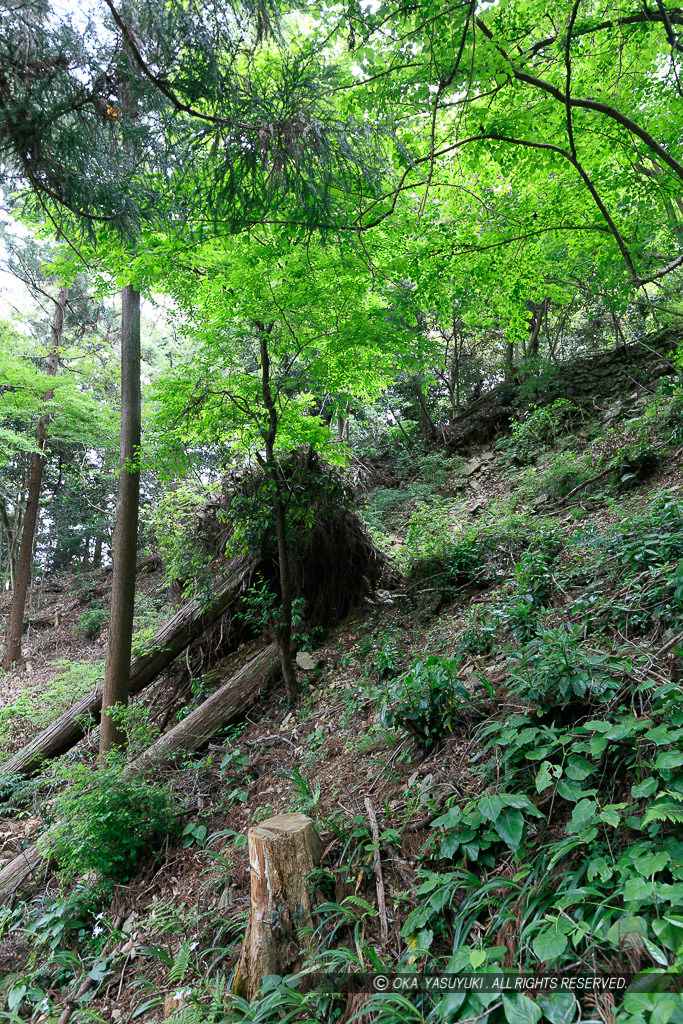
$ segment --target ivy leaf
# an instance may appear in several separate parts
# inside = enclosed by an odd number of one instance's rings
[[[568,945],[568,941],[566,936],[554,928],[547,928],[538,933],[533,942],[533,950],[538,959],[544,962],[549,962],[555,960],[564,953]]]
[[[574,808],[571,822],[567,827],[567,831],[572,832],[577,832],[582,830],[594,820],[597,804],[593,799],[584,798],[577,803]]]
[[[542,793],[553,784],[553,779],[551,776],[550,771],[552,764],[545,760],[536,776],[535,782],[536,788],[539,793]]]
[[[538,1004],[541,1008],[543,1015],[553,1024],[571,1024],[578,1008],[577,1002],[572,992],[552,992],[547,994],[539,993],[538,998]]]
[[[527,996],[523,994],[516,993],[512,995],[503,995],[503,1005],[506,1019],[509,1024],[537,1024],[541,1018],[542,1012],[539,1006]]]
[[[483,950],[473,950],[469,955],[470,964],[475,971],[485,963],[487,958],[486,952]]]
[[[577,802],[586,794],[579,783],[564,779],[558,783],[557,790],[558,794],[564,799],[571,802]]]
[[[448,809],[446,813],[435,819],[431,824],[432,828],[442,827],[450,829],[456,826],[461,821],[462,813],[460,807],[455,806]]]
[[[654,884],[640,877],[635,877],[627,880],[624,886],[623,897],[625,902],[640,902],[650,899],[654,893]]]
[[[671,859],[671,854],[665,850],[661,850],[657,852],[651,852],[643,854],[635,860],[635,866],[637,871],[642,875],[649,877],[662,870],[668,865]]]
[[[654,765],[656,770],[661,771],[671,770],[682,765],[683,765],[683,752],[675,751],[667,751],[658,755]]]
[[[647,797],[653,794],[658,789],[658,782],[654,777],[650,777],[639,783],[631,787],[631,795],[636,799]]]
[[[458,833],[454,832],[443,838],[440,848],[440,857],[447,860],[452,859],[454,855],[457,851],[460,845],[460,839]]]
[[[501,813],[505,805],[502,797],[497,795],[492,796],[482,797],[478,802],[478,808],[482,816],[486,819],[495,822]]]
[[[613,807],[606,807],[601,812],[598,817],[599,820],[614,827],[618,826],[621,820],[621,814]]]
[[[566,774],[569,779],[576,781],[581,781],[596,770],[594,765],[585,758],[577,755],[573,755],[569,757],[566,770]]]
[[[525,831],[525,825],[524,818],[520,811],[513,808],[505,808],[500,814],[494,824],[494,828],[500,837],[513,852],[518,849],[522,841]]]
[[[621,916],[609,929],[606,936],[607,942],[617,945],[622,944],[626,936],[633,934],[637,934],[641,936],[647,934],[647,923],[645,919],[640,916]]]

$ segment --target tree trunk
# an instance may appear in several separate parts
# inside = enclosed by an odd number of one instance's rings
[[[234,992],[251,1000],[256,996],[265,977],[272,974],[282,975],[295,972],[302,967],[302,951],[310,942],[310,936],[302,934],[302,930],[313,926],[311,898],[306,878],[319,863],[322,855],[322,846],[312,821],[302,813],[276,815],[249,829],[248,839],[251,885],[251,911],[241,957],[233,985]]]
[[[161,736],[141,757],[142,761],[166,759],[176,751],[198,750],[225,725],[243,712],[251,698],[278,674],[279,658],[276,644],[271,644],[254,657],[199,706],[173,728]]]
[[[167,665],[210,626],[237,600],[250,575],[251,567],[242,559],[236,563],[228,576],[222,576],[213,589],[214,597],[207,605],[195,600],[182,607],[175,616],[162,626],[155,636],[148,653],[131,661],[129,665],[129,694],[138,693],[156,678]],[[98,721],[102,705],[103,689],[101,684],[66,711],[26,746],[2,765],[2,773],[27,775],[40,768],[44,761],[59,756],[79,742],[93,723]]]
[[[103,693],[100,738],[100,754],[108,751],[113,745],[124,746],[126,738],[122,724],[107,713],[110,708],[128,703],[136,576],[139,495],[139,454],[141,434],[140,357],[140,293],[131,284],[122,288],[121,355],[121,443],[113,561],[113,574],[109,632]]]
[[[538,356],[540,335],[542,325],[550,302],[550,297],[545,297],[540,304],[534,304],[534,311],[530,329],[530,333],[527,348],[527,354],[529,358],[534,358]]]
[[[618,315],[614,311],[611,315],[615,334],[615,348],[626,347],[626,340],[621,327]]]
[[[506,342],[505,348],[504,367],[504,371],[506,380],[511,380],[514,375],[514,343],[510,342]]]
[[[272,644],[246,665],[208,701],[213,703],[211,717],[217,728],[238,716],[246,709],[251,698],[265,682],[272,678],[277,665],[277,656]],[[184,751],[192,751],[203,746],[207,738],[206,731],[208,715],[203,726],[199,726],[201,706],[150,748],[129,769],[133,771],[139,766],[179,748],[181,738]],[[45,862],[40,840],[16,856],[0,872],[0,903],[4,896],[10,896],[36,879],[38,873]],[[216,707],[218,694],[224,710],[219,714]],[[195,723],[188,729],[191,719]]]
[[[281,667],[288,700],[294,702],[298,694],[298,684],[292,656],[292,593],[289,551],[286,538],[286,525],[284,507],[280,495],[276,492],[273,503],[275,516],[280,576],[281,604],[281,620],[278,631],[278,643]],[[276,486],[280,486],[278,480]]]
[[[290,560],[286,534],[286,521],[281,479],[274,451],[278,425],[278,414],[272,394],[270,379],[270,358],[267,339],[273,328],[258,321],[257,326],[260,332],[260,342],[263,402],[268,416],[268,429],[264,438],[266,456],[264,468],[273,486],[273,510],[276,528],[281,597],[280,621],[277,634],[281,668],[288,700],[294,702],[298,694],[298,684],[292,656],[292,593]]]
[[[37,843],[33,844],[22,851],[0,870],[0,904],[4,896],[10,897],[19,890],[26,887],[31,880],[37,883],[37,877],[41,869],[45,867],[44,857]]]
[[[101,567],[102,557],[102,538],[98,536],[95,541],[92,564],[93,569],[98,569]]]
[[[416,395],[418,401],[420,421],[420,429],[424,439],[429,440],[436,432],[435,425],[430,415],[426,400],[422,390],[421,384],[418,384]]]
[[[34,543],[42,483],[47,427],[50,418],[48,413],[43,413],[39,419],[36,438],[38,451],[33,455],[19,553],[13,587],[13,595],[6,643],[2,659],[2,666],[6,671],[21,658],[24,613],[33,557]],[[62,340],[64,315],[69,289],[63,286],[59,290],[52,321],[47,374],[53,377],[57,374],[59,354],[58,350]],[[43,401],[48,403],[54,396],[54,389],[50,388],[43,394]]]

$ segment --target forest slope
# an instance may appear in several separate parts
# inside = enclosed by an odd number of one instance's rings
[[[5,777],[2,792],[3,860],[68,810],[102,854],[84,877],[62,850],[61,878],[48,872],[33,903],[11,900],[0,916],[2,997],[14,1018],[56,1019],[69,1000],[92,1020],[276,1021],[284,1009],[296,1020],[347,1021],[362,1010],[366,1020],[529,1021],[683,1021],[683,1005],[675,994],[603,995],[490,998],[472,991],[453,996],[335,995],[283,982],[250,1006],[228,998],[224,985],[238,959],[248,905],[248,866],[244,838],[250,823],[294,809],[312,816],[326,847],[323,868],[315,882],[318,917],[309,962],[325,970],[584,970],[624,971],[679,965],[683,943],[683,846],[676,835],[683,812],[681,660],[683,641],[683,431],[680,400],[668,393],[667,361],[656,352],[643,361],[618,354],[630,391],[615,374],[600,374],[606,358],[574,370],[587,384],[558,398],[528,380],[510,396],[512,431],[481,434],[478,447],[404,449],[370,467],[362,507],[368,527],[400,572],[331,632],[300,637],[302,698],[289,709],[279,688],[268,690],[241,721],[216,735],[202,756],[155,766],[145,785],[160,796],[134,870],[107,881],[107,842],[122,840],[128,818],[121,804],[108,825],[93,803],[89,743],[30,781]],[[202,658],[167,679],[129,713],[132,754],[203,698],[213,682]],[[8,750],[43,717],[56,680],[26,669],[14,674],[2,721]],[[381,944],[368,799],[378,818],[388,939]],[[63,616],[58,637],[68,639],[69,666],[90,664],[96,648],[69,635],[77,608]],[[34,666],[45,659],[56,634],[43,632],[26,647]],[[142,573],[144,601],[154,602],[155,575]],[[103,784],[115,788],[121,781],[113,768]]]

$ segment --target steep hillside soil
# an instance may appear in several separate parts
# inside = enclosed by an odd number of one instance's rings
[[[363,511],[376,541],[394,561],[396,571],[336,628],[303,639],[300,702],[287,708],[279,685],[262,695],[239,721],[212,738],[201,756],[154,766],[148,785],[170,787],[176,824],[142,856],[132,875],[103,889],[94,874],[66,881],[47,866],[32,904],[15,892],[0,915],[0,996],[7,1010],[41,1022],[56,1020],[72,999],[75,1021],[237,1020],[256,1011],[230,1004],[222,986],[238,960],[249,904],[249,865],[244,840],[250,824],[280,812],[300,810],[314,819],[326,850],[315,888],[319,912],[314,954],[326,969],[503,969],[635,971],[649,966],[678,965],[683,847],[677,840],[681,786],[683,599],[683,487],[681,410],[655,383],[670,376],[661,341],[647,359],[623,351],[575,366],[568,401],[548,431],[538,419],[534,435],[502,433],[500,417],[452,431],[445,451],[408,454],[408,473],[385,476],[379,463]],[[88,602],[83,576],[48,582],[34,600],[26,639],[26,664],[3,681],[2,744],[9,755],[70,695],[76,678],[89,685],[100,670],[106,636],[80,640],[72,631]],[[36,780],[1,780],[0,861],[8,860],[53,822],[52,801],[94,755],[92,736]],[[147,692],[130,722],[134,753],[216,687],[201,643]],[[368,992],[311,1004],[315,1020],[379,1019]],[[139,580],[141,619],[148,630],[170,607],[160,571],[144,571]],[[437,1019],[511,1021],[509,1004],[480,1004],[471,995]],[[583,999],[587,1019],[637,1021],[635,1005]],[[576,1020],[574,1002],[563,1017],[540,1001],[519,1020]],[[525,403],[550,408],[560,393],[551,383],[533,394],[527,382]],[[258,640],[229,654],[220,675],[247,661]],[[382,880],[376,871],[369,802],[379,824]],[[103,572],[85,583],[106,607],[108,578]],[[386,1021],[409,1020],[406,1006],[388,1004]],[[646,999],[640,1019],[662,1024]],[[378,888],[385,898],[386,921],[379,919]]]

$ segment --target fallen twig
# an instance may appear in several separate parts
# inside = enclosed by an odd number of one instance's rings
[[[583,481],[571,490],[564,498],[561,505],[564,506],[569,499],[580,490],[589,485],[598,481],[608,475],[616,467],[609,466],[599,474]]]
[[[380,923],[380,936],[383,947],[388,939],[388,925],[384,887],[380,853],[380,839],[377,819],[371,799],[368,795],[364,801],[368,816],[374,845],[374,866]]]
[[[682,632],[675,636],[656,652],[652,659],[652,660],[660,658],[664,656],[678,644],[683,642],[683,632]]]

